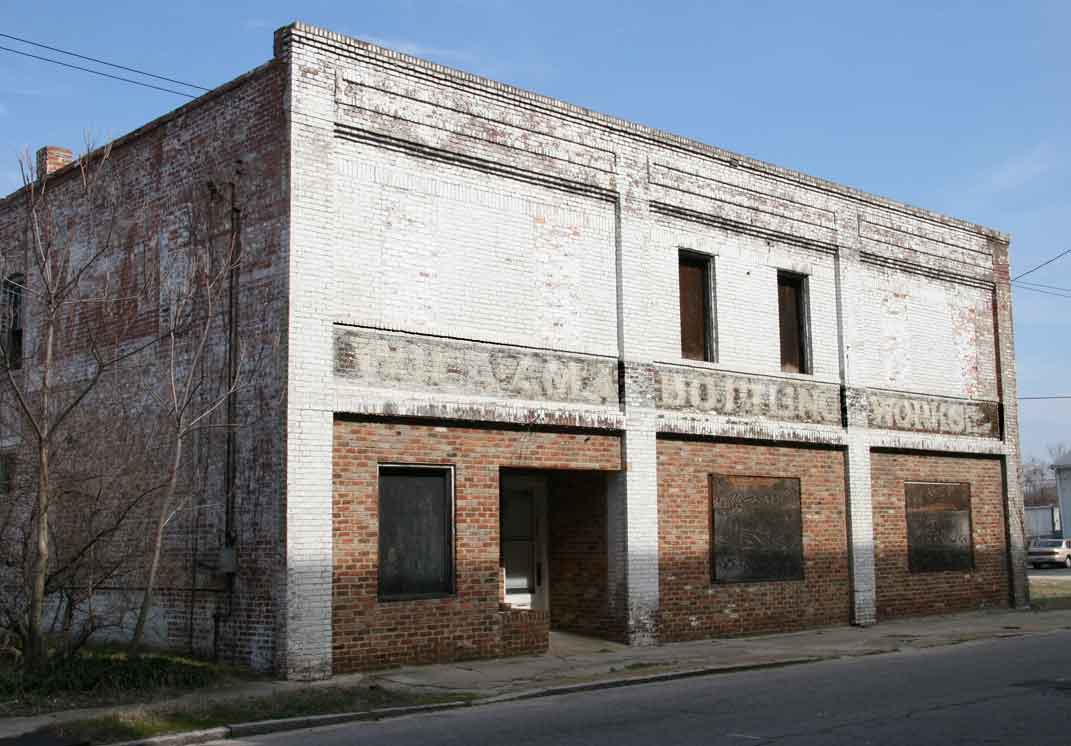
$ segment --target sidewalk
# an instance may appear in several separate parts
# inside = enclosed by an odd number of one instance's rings
[[[892,621],[865,628],[844,626],[753,637],[697,641],[640,648],[555,632],[548,655],[399,668],[372,673],[340,676],[321,682],[256,682],[226,691],[203,692],[151,704],[154,709],[179,707],[209,698],[215,700],[265,696],[323,686],[352,686],[360,682],[420,692],[471,694],[483,702],[551,694],[688,676],[937,647],[978,640],[1035,635],[1071,629],[1071,610],[1037,612],[1000,610]],[[0,719],[0,739],[17,736],[54,723],[90,718],[124,710],[145,709],[146,704],[65,711],[39,716]]]
[[[1071,610],[1036,612],[1028,610],[998,610],[891,621],[865,628],[845,626],[752,637],[696,641],[641,648],[555,633],[548,655],[401,668],[370,675],[385,686],[402,686],[421,691],[471,692],[483,698],[611,682],[617,680],[661,678],[808,662],[817,660],[861,656],[957,644],[970,641],[1048,633],[1071,628]]]

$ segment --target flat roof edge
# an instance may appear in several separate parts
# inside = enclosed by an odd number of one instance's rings
[[[689,151],[696,154],[736,163],[770,176],[798,183],[807,187],[830,192],[838,196],[903,212],[1006,243],[1010,243],[1010,236],[998,230],[916,206],[730,151],[660,129],[592,110],[548,96],[414,56],[296,20],[275,33],[288,33],[297,38],[303,36],[332,43],[372,56],[393,61],[487,89],[524,102],[535,103],[633,136]]]

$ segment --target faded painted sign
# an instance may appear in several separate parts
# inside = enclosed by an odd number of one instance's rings
[[[660,409],[688,410],[729,416],[760,417],[774,420],[832,425],[842,425],[840,390],[838,385],[741,375],[717,371],[663,366],[656,368],[656,404]]]
[[[1000,438],[999,404],[995,402],[981,402],[912,396],[903,394],[866,392],[868,426],[877,429],[903,430],[917,432],[995,438]]]
[[[412,335],[393,334],[358,328],[335,327],[335,375],[373,387],[491,397],[600,405],[618,405],[617,360]]]

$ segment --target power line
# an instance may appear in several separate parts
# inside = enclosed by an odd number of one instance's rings
[[[73,52],[4,33],[0,33],[0,37],[2,37],[55,52],[104,65],[160,80],[193,88],[206,92],[212,89],[198,85],[144,71],[136,68],[129,67]]]
[[[1016,289],[1026,290],[1055,297],[1071,299],[1071,293],[1064,293],[1047,290],[1017,283],[1013,284]]]
[[[1071,249],[1067,249],[1056,256],[1029,270],[1018,275],[1012,279],[1013,282],[1034,272],[1071,253]]]
[[[190,98],[196,98],[196,95],[163,87],[84,67],[67,63],[49,58],[2,46],[0,46],[0,50],[48,62],[65,67],[82,71],[87,72],[112,79],[140,86],[174,94]]]
[[[1040,283],[1024,281],[1016,281],[1018,285],[1036,287],[1056,291],[1071,293],[1071,288],[1066,288],[1053,286]]]
[[[1062,400],[1071,399],[1071,395],[1054,395],[1050,396],[1021,396],[1017,399],[1024,400]]]

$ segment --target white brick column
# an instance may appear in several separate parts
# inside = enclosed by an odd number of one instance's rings
[[[853,373],[852,356],[857,328],[856,315],[867,301],[860,280],[858,249],[859,235],[858,214],[845,207],[838,215],[838,249],[836,265],[838,318],[841,361],[841,374],[847,419],[846,485],[847,515],[852,596],[852,622],[857,625],[870,625],[876,623],[876,588],[871,466],[869,432],[864,397],[855,394],[856,377]]]
[[[616,600],[626,625],[628,639],[631,644],[651,644],[657,641],[659,597],[659,532],[656,433],[657,414],[654,402],[654,379],[652,366],[639,362],[648,359],[645,348],[651,337],[648,307],[651,298],[649,253],[653,250],[649,234],[647,157],[643,152],[623,149],[618,152],[618,185],[619,193],[617,238],[619,357],[624,368],[623,385],[623,405],[626,421],[623,445],[625,471],[611,491],[611,508],[617,511],[609,520],[616,549],[611,548],[611,574],[618,573],[618,580],[611,580],[611,599],[619,587]]]
[[[291,195],[288,352],[286,542],[286,630],[283,674],[292,679],[325,678],[332,673],[332,593],[333,559],[332,504],[333,383],[332,301],[336,296],[334,285],[334,139],[333,135],[335,70],[312,47],[303,44],[287,45],[289,38],[302,32],[297,29],[283,29],[282,49],[290,61],[288,108],[290,125]]]

